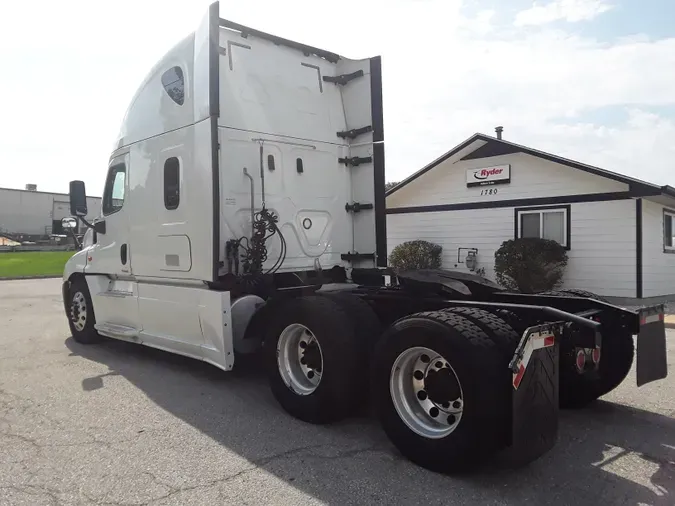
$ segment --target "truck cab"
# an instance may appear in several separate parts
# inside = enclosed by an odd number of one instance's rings
[[[223,334],[221,321],[209,322],[204,312],[222,313],[221,306],[229,308],[240,295],[262,303],[269,288],[286,288],[309,283],[347,280],[354,269],[366,271],[387,264],[384,206],[384,157],[380,57],[357,60],[264,33],[221,18],[215,2],[197,29],[178,43],[150,70],[128,107],[109,160],[100,216],[92,224],[94,240],[67,263],[63,281],[86,283],[96,319],[95,330],[99,333],[168,349],[210,361],[228,370],[234,347]],[[76,182],[71,197],[71,215],[83,217],[84,185]],[[217,337],[207,335],[209,329],[217,329]]]

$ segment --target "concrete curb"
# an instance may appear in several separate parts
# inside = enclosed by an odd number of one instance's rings
[[[30,276],[8,277],[0,277],[0,282],[3,281],[24,280],[37,279],[53,279],[60,278],[63,276],[61,275],[38,275],[34,276]]]

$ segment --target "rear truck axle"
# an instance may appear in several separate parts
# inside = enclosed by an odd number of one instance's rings
[[[663,306],[657,306],[631,311],[601,301],[572,295],[542,297],[500,294],[494,301],[453,299],[409,293],[396,287],[362,287],[346,292],[329,292],[286,299],[271,316],[265,343],[273,394],[290,414],[311,423],[330,423],[351,415],[369,396],[383,430],[396,448],[407,458],[425,468],[444,473],[462,472],[473,469],[492,458],[504,457],[510,465],[519,466],[533,461],[553,447],[557,439],[559,408],[584,406],[621,384],[633,362],[633,334],[637,334],[638,386],[667,376]],[[363,383],[364,371],[370,376],[370,386]],[[297,337],[288,337],[292,329],[298,330]]]

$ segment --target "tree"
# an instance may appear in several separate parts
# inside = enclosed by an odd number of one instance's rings
[[[385,192],[389,191],[390,189],[399,184],[399,182],[395,182],[391,181],[393,182],[387,182],[385,185]]]
[[[399,272],[408,270],[429,269],[440,269],[442,262],[442,246],[422,240],[414,240],[405,242],[393,248],[392,252],[389,258],[389,265],[394,271]]]
[[[515,290],[525,293],[536,293],[551,290],[557,287],[562,283],[565,270],[568,260],[565,248],[555,241],[537,238],[520,238],[503,242],[501,246],[495,253],[495,272],[497,282],[508,289]]]

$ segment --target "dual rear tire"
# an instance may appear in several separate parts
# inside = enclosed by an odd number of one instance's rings
[[[350,294],[335,295],[317,295],[290,300],[277,308],[264,343],[270,383],[273,394],[283,409],[296,418],[311,423],[331,423],[348,416],[358,409],[369,394],[384,431],[392,442],[405,457],[423,467],[440,472],[456,472],[470,469],[507,445],[510,426],[510,375],[507,367],[519,337],[504,320],[484,310],[466,308],[420,313],[397,320],[379,339],[379,324],[372,310],[364,301]],[[318,355],[309,348],[315,342],[320,351]]]
[[[391,441],[406,458],[423,467],[436,472],[451,473],[470,471],[508,445],[511,415],[509,360],[516,346],[517,335],[505,322],[489,312],[478,309],[436,311],[414,314],[395,322],[385,333],[379,343],[372,366],[373,400],[381,425]],[[405,359],[416,350],[420,358],[415,361]],[[444,385],[438,376],[445,371]],[[435,391],[439,383],[444,386],[443,391]],[[425,364],[424,355],[430,356],[429,365]]]
[[[600,360],[596,371],[578,372],[576,364],[576,349],[567,339],[561,343],[560,358],[560,407],[566,409],[578,409],[583,408],[615,389],[625,380],[633,365],[635,350],[632,333],[628,329],[617,326],[612,326],[610,321],[606,323],[602,342]],[[578,297],[593,299],[603,302],[608,302],[605,298],[591,292],[575,289],[566,289],[557,291],[545,292],[550,295]]]
[[[359,305],[364,301],[349,299],[345,295],[337,296],[311,295],[289,300],[281,303],[273,313],[264,341],[264,351],[270,387],[275,398],[288,413],[301,420],[311,423],[320,424],[338,421],[354,412],[367,396],[367,364],[369,343],[366,334],[373,323],[367,312],[369,307]],[[357,320],[353,310],[356,305],[366,314],[364,322]]]

